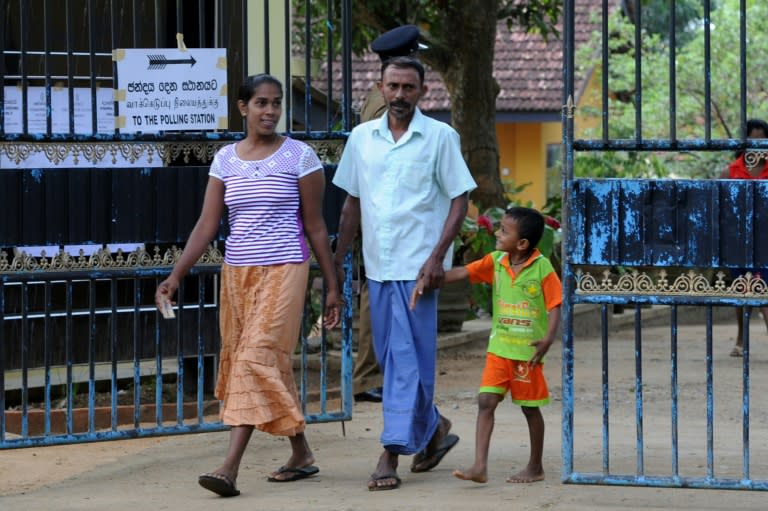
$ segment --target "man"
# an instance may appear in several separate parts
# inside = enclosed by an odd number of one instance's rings
[[[358,341],[358,350],[353,373],[353,392],[355,401],[382,402],[381,372],[373,348],[370,324],[370,318],[368,292],[367,284],[363,282],[360,293],[360,315]],[[415,56],[419,50],[423,50],[427,47],[419,42],[419,29],[414,25],[404,25],[383,33],[372,42],[371,48],[379,57],[382,63],[387,59],[398,56]],[[381,117],[386,110],[386,103],[378,88],[375,84],[366,97],[361,109],[360,120],[364,122]],[[339,243],[347,244],[351,241],[339,238]],[[337,265],[343,264],[343,258],[336,260]]]
[[[383,430],[380,441],[385,448],[367,485],[370,490],[387,490],[399,487],[401,481],[397,474],[398,456],[415,454],[411,472],[424,472],[433,469],[460,438],[450,433],[451,422],[440,415],[433,401],[436,369],[437,289],[442,282],[445,270],[450,267],[452,245],[466,214],[469,192],[476,187],[461,154],[458,135],[449,125],[424,116],[416,105],[427,90],[424,81],[424,69],[419,61],[410,57],[394,57],[384,61],[378,86],[387,106],[386,116],[358,125],[350,134],[333,182],[347,191],[340,227],[340,240],[351,240],[362,222],[363,254],[368,282],[374,347],[383,375]],[[418,278],[423,279],[425,291],[415,310],[409,310],[409,298]],[[350,243],[341,243],[337,250],[336,260],[343,259],[350,247]]]

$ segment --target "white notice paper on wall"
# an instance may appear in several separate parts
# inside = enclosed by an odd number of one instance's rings
[[[27,134],[44,134],[48,133],[46,113],[47,109],[46,87],[34,86],[27,89]],[[94,134],[92,111],[93,113],[92,89],[88,87],[73,88],[74,134]],[[52,87],[50,91],[51,119],[51,132],[58,134],[70,134],[70,101],[68,88]],[[4,86],[4,120],[6,133],[13,134],[24,133],[22,109],[23,101],[22,88],[13,86]],[[96,133],[113,133],[115,128],[113,90],[108,88],[95,88],[96,118]]]

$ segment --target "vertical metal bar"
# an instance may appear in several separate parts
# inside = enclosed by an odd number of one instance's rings
[[[327,380],[328,350],[326,340],[326,331],[321,319],[321,335],[320,368],[320,413],[324,414],[327,413],[327,389],[328,391]],[[322,294],[321,299],[320,315],[325,309],[325,285],[323,284],[321,291]]]
[[[342,358],[341,362],[342,384],[342,404],[343,410],[346,416],[351,416],[353,404],[353,397],[352,375],[354,365],[352,361],[352,324],[353,320],[352,263],[352,251],[349,251],[345,257],[344,265],[345,273],[345,277],[343,287],[344,304],[341,317],[342,325]]]
[[[635,18],[634,29],[635,69],[635,140],[639,145],[642,141],[642,47],[642,12],[641,0],[634,0],[634,12]]]
[[[750,425],[750,411],[749,407],[750,401],[750,340],[749,329],[751,314],[751,307],[745,306],[743,309],[742,329],[743,333],[743,394],[742,413],[743,417],[742,422],[743,452],[743,480],[750,480],[750,451],[749,447]]]
[[[0,389],[5,389],[5,374],[6,368],[5,353],[7,348],[5,336],[5,281],[0,278]],[[5,442],[6,430],[6,417],[5,413],[0,413],[0,443]],[[6,410],[5,395],[4,391],[0,393],[0,410]]]
[[[183,0],[176,0],[176,17],[175,21],[176,25],[176,33],[182,33],[182,35],[184,31],[183,8]]]
[[[74,73],[75,67],[73,54],[74,50],[73,37],[74,28],[72,18],[72,11],[71,0],[66,0],[65,5],[65,15],[67,58],[67,94],[68,110],[69,114],[68,119],[68,127],[69,135],[73,136],[76,130],[75,125],[75,117],[74,100],[75,86]]]
[[[610,444],[609,425],[610,412],[609,399],[609,355],[608,332],[608,304],[601,304],[601,349],[602,371],[602,470],[604,475],[609,474],[609,448]]]
[[[111,393],[111,427],[112,431],[117,431],[117,398],[118,394],[117,383],[118,361],[117,346],[118,337],[117,320],[117,280],[114,276],[110,278],[110,305],[111,309],[110,324],[110,351],[111,369],[110,373]]]
[[[43,27],[44,35],[43,39],[44,45],[44,54],[43,58],[44,62],[45,87],[46,121],[46,133],[49,137],[52,132],[52,121],[51,74],[50,63],[51,59],[50,50],[50,38],[49,15],[50,9],[49,0],[44,0],[43,5]]]
[[[185,290],[185,281],[183,278],[177,291],[178,312],[176,323],[177,327],[176,332],[177,373],[176,419],[178,425],[183,424],[184,376],[184,363],[183,330],[185,310],[184,304]]]
[[[95,311],[95,299],[96,291],[94,278],[92,276],[88,281],[88,308],[89,312],[88,317],[89,334],[88,339],[88,368],[89,378],[88,391],[89,395],[88,402],[88,433],[95,433],[95,360],[97,325]]]
[[[67,391],[67,423],[66,428],[67,434],[72,434],[74,431],[73,401],[77,394],[79,383],[73,384],[73,365],[74,361],[73,352],[73,324],[72,317],[73,303],[72,305],[73,296],[72,281],[68,278],[65,282],[65,338],[66,376],[68,388]]]
[[[154,47],[158,48],[163,46],[161,45],[162,37],[161,26],[161,22],[165,19],[162,10],[162,5],[164,4],[164,0],[154,0],[154,36],[155,40]]]
[[[6,23],[0,23],[0,137],[5,137],[5,102],[4,93],[6,69],[5,66],[5,56],[6,46],[5,48],[6,36],[5,31]],[[10,3],[4,3],[1,8],[3,11],[3,19],[9,19],[10,15]],[[3,437],[5,419],[3,414],[0,418],[0,441],[4,440]]]
[[[304,119],[305,133],[308,135],[311,131],[311,68],[312,40],[311,15],[311,4],[310,0],[305,0],[305,49],[304,62],[305,66],[304,111]]]
[[[197,422],[201,425],[204,421],[203,407],[204,397],[204,371],[205,339],[203,335],[203,331],[205,307],[205,273],[198,273],[198,299],[197,322],[197,376]]]
[[[711,100],[711,24],[710,16],[711,12],[710,0],[704,0],[704,75],[705,80],[704,87],[704,112],[705,118],[704,122],[705,132],[705,142],[708,143],[711,141],[711,127],[712,123]]]
[[[269,43],[270,39],[270,35],[269,28],[270,24],[269,22],[270,18],[269,11],[269,1],[264,1],[264,35],[263,40],[265,59],[265,73],[270,74],[271,65],[270,58],[270,47]],[[291,87],[288,87],[289,92]]]
[[[671,353],[671,379],[670,383],[671,391],[671,435],[672,475],[676,480],[679,476],[679,445],[678,436],[679,430],[678,417],[678,334],[677,305],[672,305],[671,310],[671,330],[670,334],[671,340],[671,345],[670,349]]]
[[[138,277],[132,278],[133,288],[133,300],[134,304],[132,316],[133,321],[132,328],[133,356],[133,376],[134,398],[134,428],[138,428],[140,424],[141,412],[141,397],[142,393],[141,384],[141,370],[140,361],[142,356],[141,349],[141,340],[139,334],[140,326],[141,302],[141,295],[140,282]]]
[[[115,49],[120,47],[118,32],[120,25],[120,21],[118,17],[118,13],[119,9],[115,7],[115,0],[112,0],[110,5],[111,7],[111,48]],[[112,74],[115,86],[117,84],[118,70],[117,62],[113,60],[112,63]],[[113,101],[113,111],[114,119],[118,119],[119,115],[119,105],[118,101]],[[116,123],[114,131],[116,135],[119,130]],[[96,93],[93,89],[92,93],[95,102]],[[94,133],[97,133],[97,127],[95,124],[94,129]]]
[[[158,309],[156,307],[154,312],[155,320],[155,366],[156,370],[155,379],[156,387],[155,391],[156,419],[156,424],[158,427],[162,426],[163,418],[163,372],[162,374],[163,367],[162,358],[163,352],[162,337],[160,334],[161,324],[163,319]],[[155,289],[157,289],[160,280],[155,278]]]
[[[565,480],[573,474],[573,360],[574,356],[573,333],[573,308],[574,284],[569,252],[575,240],[571,232],[571,217],[569,211],[573,193],[572,187],[574,155],[573,148],[574,124],[572,111],[574,92],[574,77],[573,73],[575,56],[574,19],[574,0],[564,0],[563,20],[563,53],[564,57],[563,76],[563,134],[564,156],[562,173],[563,221],[563,267],[562,348],[562,390],[563,394],[561,455],[562,459],[561,479]]]
[[[746,0],[740,0],[739,15],[740,36],[739,39],[739,65],[740,71],[739,75],[740,93],[740,118],[742,129],[746,131],[747,113],[747,46],[747,31]],[[744,133],[743,137],[745,140],[748,134]]]
[[[248,13],[247,2],[242,0],[241,5],[241,38],[243,50],[242,69],[242,81],[243,83],[250,73],[248,66],[249,52],[248,48],[249,46]],[[284,100],[290,100],[292,95],[291,92],[290,81],[286,81],[286,92]],[[245,133],[247,126],[246,118],[241,118],[240,132]],[[290,48],[289,36],[290,32],[288,30],[285,35],[286,39],[286,48]],[[286,114],[288,130],[290,131],[290,119],[292,119],[290,113]],[[289,29],[288,18],[286,15],[286,30]],[[286,62],[288,62],[290,52],[286,52]],[[286,64],[286,69],[290,69],[289,64]],[[221,17],[217,15],[217,20]],[[291,112],[287,109],[286,112]]]
[[[669,135],[670,141],[674,143],[677,139],[676,132],[677,108],[676,99],[676,0],[669,0],[669,7],[670,18],[669,27],[669,75],[670,79],[669,92],[669,108],[670,112],[669,127]]]
[[[284,0],[283,4],[284,20],[283,31],[284,29],[283,43],[285,48],[291,48],[291,15],[288,13],[292,13],[290,0]],[[293,132],[293,108],[292,93],[286,93],[284,100],[286,120],[286,128],[289,134]],[[284,65],[286,70],[285,81],[286,90],[291,92],[293,79],[291,67],[291,52],[286,51],[284,54]]]
[[[352,113],[351,109],[352,95],[352,48],[351,28],[352,24],[351,0],[342,0],[342,34],[343,38],[342,51],[342,110],[343,130],[348,133],[352,127]]]
[[[637,475],[640,476],[644,475],[644,447],[643,420],[644,416],[643,399],[642,357],[642,334],[641,305],[636,303],[635,308],[635,395],[636,415],[636,437],[637,459]]]
[[[301,348],[300,352],[301,358],[300,385],[300,400],[303,414],[307,416],[307,407],[308,377],[307,372],[308,362],[306,321],[302,320],[301,327],[301,333],[300,338]],[[303,317],[307,317],[309,309],[308,301],[305,293],[305,301],[303,311]]]
[[[329,133],[332,131],[333,119],[333,65],[335,57],[334,52],[334,36],[335,26],[333,22],[334,17],[333,0],[327,0],[326,9],[327,13],[326,24],[327,43],[326,52],[326,89],[327,93],[326,110],[326,132]]]
[[[709,307],[706,312],[706,357],[705,361],[706,375],[706,390],[707,444],[706,448],[707,470],[707,478],[712,478],[714,474],[714,458],[713,454],[714,436],[714,398],[713,375],[712,319],[712,311]]]
[[[87,9],[88,13],[89,55],[89,81],[91,101],[91,133],[95,136],[98,132],[98,118],[97,83],[96,79],[97,73],[96,54],[98,50],[96,37],[97,29],[94,0],[88,0]],[[116,80],[114,84],[116,87]]]
[[[131,7],[131,21],[132,33],[133,47],[136,48],[142,47],[140,45],[141,27],[142,23],[139,22],[138,0],[132,0]]]
[[[607,143],[610,137],[609,132],[609,58],[610,54],[609,45],[609,13],[608,0],[603,0],[602,5],[602,16],[601,21],[602,35],[601,39],[602,45],[601,65],[602,73],[601,79],[602,113],[602,142]]]
[[[208,47],[206,39],[206,16],[205,12],[206,6],[205,0],[198,0],[198,31],[199,47],[204,48]],[[246,49],[247,44],[242,44],[243,49]],[[247,17],[243,17],[243,19],[247,19]]]
[[[21,10],[20,22],[21,30],[21,48],[20,65],[22,105],[22,134],[29,134],[28,113],[28,90],[29,86],[28,73],[29,64],[28,62],[29,40],[29,30],[30,9],[29,2],[20,2]]]
[[[28,401],[29,397],[28,384],[29,358],[30,341],[29,298],[29,290],[27,281],[22,281],[22,327],[21,350],[22,378],[21,404],[22,408],[22,419],[21,436],[25,438],[29,436],[28,421]]]
[[[219,1],[220,9],[220,14],[218,22],[218,31],[220,43],[218,47],[227,47],[229,39],[229,34],[228,30],[229,25],[227,22],[230,18],[227,11],[227,7],[230,3],[226,1]],[[245,24],[247,22],[247,18],[243,18]]]
[[[44,434],[47,438],[51,432],[50,426],[51,412],[51,355],[52,350],[51,343],[52,336],[51,331],[51,307],[52,303],[51,294],[51,285],[50,281],[44,281],[44,314],[43,337],[44,369]]]

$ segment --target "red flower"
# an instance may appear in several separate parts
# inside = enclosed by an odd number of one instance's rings
[[[548,215],[545,215],[545,223],[555,230],[559,229],[561,226],[559,222],[554,218]]]
[[[477,221],[478,227],[482,227],[486,229],[489,234],[493,234],[493,225],[489,217],[488,217],[484,215],[479,215],[477,219]]]

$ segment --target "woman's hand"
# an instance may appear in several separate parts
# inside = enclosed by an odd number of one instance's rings
[[[170,276],[159,284],[154,297],[157,308],[162,313],[164,317],[169,317],[167,314],[168,307],[177,304],[172,299],[179,286],[179,282],[177,278]]]
[[[333,290],[327,292],[325,301],[324,320],[324,325],[326,329],[333,329],[340,323],[343,301],[338,292]]]

